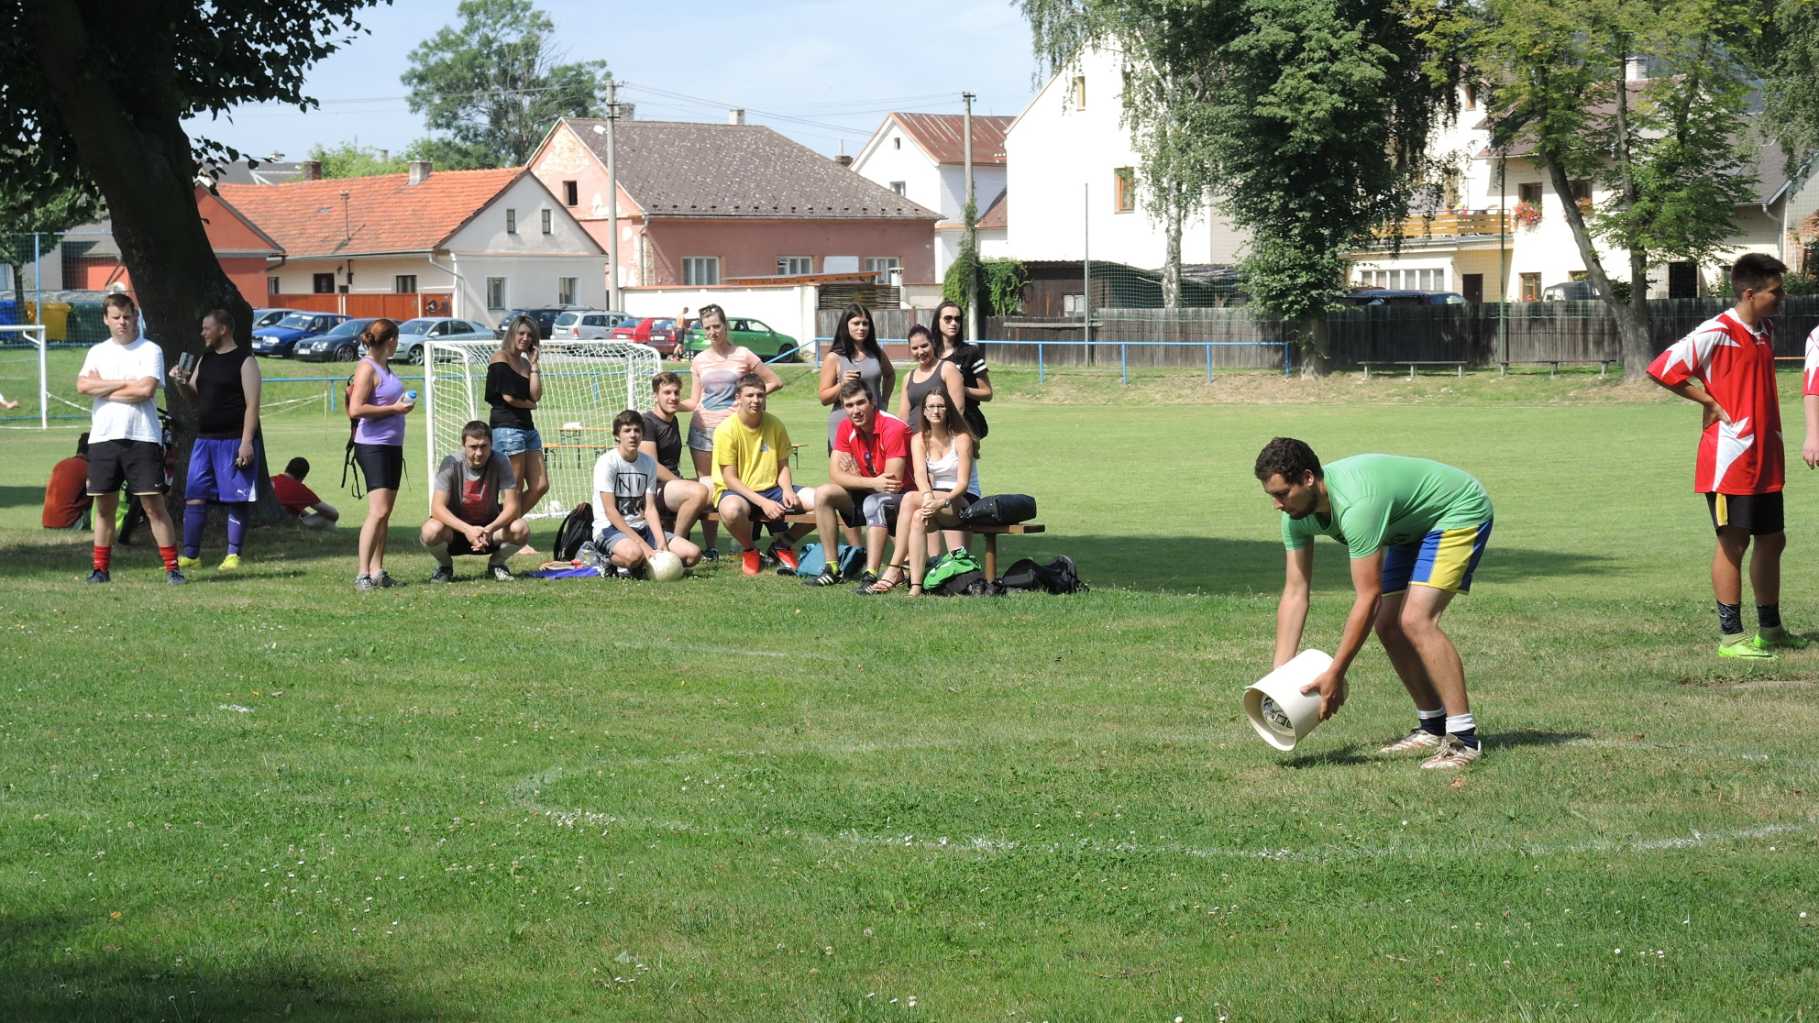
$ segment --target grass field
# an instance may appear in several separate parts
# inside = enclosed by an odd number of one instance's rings
[[[1048,535],[1004,542],[1007,556],[1073,554],[1091,594],[978,601],[867,599],[714,568],[675,586],[611,582],[421,584],[433,563],[413,547],[426,474],[413,464],[388,561],[407,589],[352,593],[353,532],[258,531],[243,575],[165,588],[147,546],[121,551],[112,587],[83,588],[87,541],[35,528],[43,476],[81,428],[0,431],[0,680],[0,1019],[620,1020],[1802,1020],[1819,1013],[1819,651],[1748,667],[1715,660],[1705,509],[1689,491],[1697,416],[1689,406],[1592,376],[1299,382],[1276,377],[1052,379],[1000,371],[984,465],[987,488],[1038,494]],[[1498,525],[1474,589],[1446,618],[1464,656],[1489,759],[1457,778],[1366,755],[1410,724],[1408,701],[1375,645],[1354,668],[1352,702],[1289,756],[1270,751],[1240,718],[1239,692],[1267,669],[1282,559],[1276,519],[1249,471],[1258,446],[1276,433],[1301,435],[1328,459],[1363,449],[1425,454],[1471,469],[1492,492]],[[1813,541],[1819,477],[1791,469],[1785,614],[1798,632],[1819,622]],[[307,453],[331,502],[345,423],[302,402],[268,420],[271,458]],[[1321,545],[1309,643],[1330,649],[1350,596],[1339,547]],[[811,458],[824,418],[805,385],[774,402]],[[1787,443],[1798,466],[1799,405],[1787,401]]]

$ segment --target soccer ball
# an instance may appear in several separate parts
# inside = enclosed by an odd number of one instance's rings
[[[649,579],[660,582],[670,582],[680,579],[684,573],[684,567],[681,559],[673,553],[666,551],[658,551],[649,558],[648,565]]]

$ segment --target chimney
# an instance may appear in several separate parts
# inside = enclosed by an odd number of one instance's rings
[[[431,176],[432,172],[431,160],[414,160],[409,162],[409,184],[413,186],[420,184]]]
[[[833,158],[837,164],[841,166],[850,168],[855,160],[852,155],[842,153]]]
[[[299,165],[299,174],[300,180],[322,180],[322,163],[317,160],[304,160]]]
[[[728,112],[728,118],[727,123],[730,125],[746,125],[746,112],[744,108],[731,108]]]

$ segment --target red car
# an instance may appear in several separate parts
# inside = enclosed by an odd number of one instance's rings
[[[667,359],[674,353],[678,341],[674,318],[660,318],[646,317],[629,324],[612,328],[607,336],[612,340],[629,341],[650,346]]]

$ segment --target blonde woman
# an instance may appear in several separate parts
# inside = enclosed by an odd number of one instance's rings
[[[522,314],[510,321],[500,347],[489,362],[484,396],[491,409],[489,421],[493,449],[509,458],[521,495],[520,507],[526,516],[533,513],[549,488],[542,441],[532,416],[544,393],[540,365],[541,339],[536,320]]]

